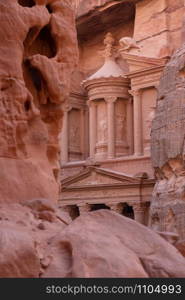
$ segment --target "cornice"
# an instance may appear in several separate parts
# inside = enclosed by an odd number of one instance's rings
[[[160,72],[162,72],[165,66],[163,63],[162,65],[158,65],[156,66],[150,67],[135,71],[131,72],[130,72],[126,74],[127,78],[131,79],[134,78],[142,76],[149,75]]]
[[[127,76],[121,77],[123,76],[117,77],[109,76],[111,77],[106,77],[98,78],[90,80],[83,81],[82,83],[84,88],[88,91],[95,88],[102,87],[106,88],[107,87],[122,87],[120,88],[127,87],[127,89],[130,85],[130,80]]]

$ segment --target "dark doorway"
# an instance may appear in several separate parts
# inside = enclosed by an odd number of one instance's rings
[[[91,211],[94,211],[102,209],[109,209],[110,211],[110,208],[104,204],[93,204],[91,208]]]
[[[130,207],[127,203],[123,203],[123,207],[122,214],[123,215],[129,218],[134,219],[134,211],[131,205]]]
[[[80,214],[79,209],[77,205],[70,205],[68,212],[69,210],[69,214],[72,219],[73,220],[77,218]]]

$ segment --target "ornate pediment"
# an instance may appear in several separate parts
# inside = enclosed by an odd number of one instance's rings
[[[124,52],[120,52],[122,59],[124,59],[128,64],[129,68],[129,72],[133,72],[147,69],[148,68],[156,67],[158,66],[165,65],[167,61],[167,59],[159,58],[153,58],[137,55],[129,54],[123,51]]]
[[[105,186],[103,187],[113,186],[128,185],[139,184],[140,182],[140,178],[132,176],[122,173],[106,169],[95,167],[87,167],[85,171],[81,172],[75,176],[69,177],[61,181],[62,190],[74,188],[89,188],[98,187]]]

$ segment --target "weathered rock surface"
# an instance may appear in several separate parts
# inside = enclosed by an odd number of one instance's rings
[[[153,198],[151,206],[150,217],[150,225],[155,229],[161,231],[173,232],[179,234],[180,240],[185,240],[185,234],[185,175],[184,156],[185,152],[184,143],[185,139],[184,135],[185,129],[185,45],[172,56],[172,57],[165,69],[160,82],[157,102],[156,115],[152,125],[152,130],[151,134],[152,142],[152,159],[157,179],[153,194]]]
[[[79,217],[71,223],[69,216],[61,211],[58,219],[59,212],[56,206],[48,207],[48,201],[44,199],[36,199],[29,204],[29,201],[23,204],[1,204],[0,211],[0,277],[79,277],[185,277],[185,259],[176,249],[162,238],[156,233],[130,219],[113,212],[106,210],[101,210],[89,213]],[[45,218],[39,213],[50,214],[51,218]]]
[[[140,0],[103,0],[74,0],[74,5],[76,8],[77,12],[77,16],[80,17],[86,14],[93,12],[95,9],[100,7],[102,11],[102,6],[104,10],[105,9],[112,6],[122,2],[124,3],[125,2],[136,3],[140,1]]]
[[[37,200],[27,201],[23,205],[17,204],[1,204],[0,207],[0,277],[39,277],[42,273],[42,269],[50,263],[50,254],[46,255],[46,250],[50,241],[56,234],[61,232],[72,221],[67,213],[59,211],[53,204],[49,205],[49,201],[42,199],[35,199]]]
[[[154,232],[130,219],[107,210],[99,210],[99,211],[88,213],[79,217],[54,238],[48,248],[48,252],[52,257],[50,263],[41,277],[185,277],[185,260],[175,248]]]
[[[1,21],[0,34],[1,43],[0,48],[0,170],[0,201],[15,202],[38,197],[56,200],[58,192],[58,156],[59,152],[58,137],[62,124],[62,104],[68,95],[70,82],[70,77],[77,60],[77,46],[74,13],[68,0],[59,1],[55,0],[0,0],[0,17]]]

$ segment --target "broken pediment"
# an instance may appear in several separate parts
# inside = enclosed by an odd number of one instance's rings
[[[167,60],[168,59],[157,58],[153,58],[137,55],[127,53],[123,51],[120,51],[121,56],[123,60],[124,60],[128,63],[129,67],[129,72],[131,72],[143,70],[149,68],[160,66],[165,64]]]
[[[91,168],[88,168],[84,171],[74,176],[65,179],[61,182],[62,188],[62,189],[69,188],[95,187],[99,186],[126,185],[139,184],[140,182],[140,178],[138,178],[131,176],[118,172],[106,169],[94,167],[89,167]]]

